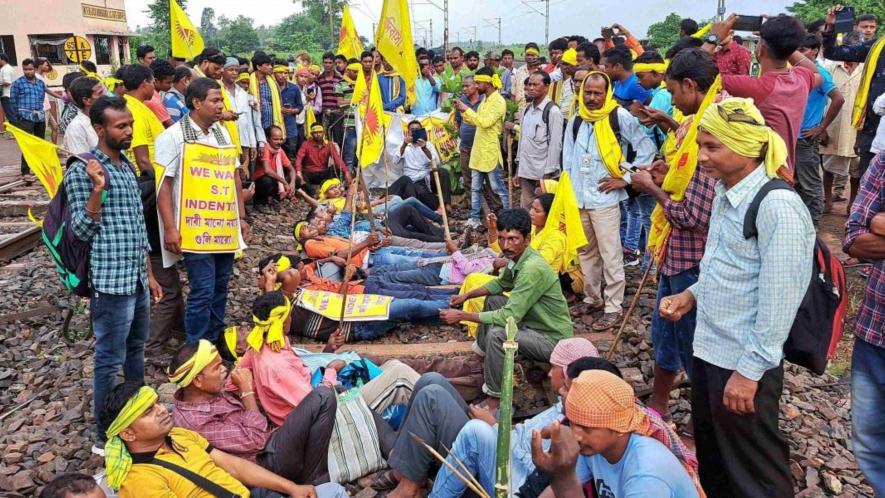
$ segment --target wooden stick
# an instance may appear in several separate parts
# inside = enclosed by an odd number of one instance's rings
[[[339,293],[342,295],[342,306],[339,321],[339,327],[343,329],[345,311],[347,303],[349,275],[347,268],[350,264],[353,253],[354,237],[355,232],[356,210],[355,208],[357,192],[359,188],[359,184],[361,179],[361,168],[358,164],[357,175],[354,181],[357,183],[357,188],[355,188],[351,197],[351,203],[352,213],[350,237],[349,237],[347,257],[345,261],[344,277],[342,280],[341,288]]]
[[[471,481],[466,478],[440,454],[414,433],[410,432],[410,434],[414,440],[423,446],[433,456],[440,462],[446,466],[457,477],[475,493],[482,498],[490,498],[489,496],[482,487],[476,487]]]
[[[445,238],[447,242],[451,242],[451,234],[450,234],[446,208],[443,196],[437,167],[434,159],[431,153],[431,170],[434,178],[439,204],[442,209],[442,213],[444,233]]]
[[[512,138],[508,132],[506,132],[507,165],[507,173],[508,195],[508,208],[512,208],[513,204],[513,193],[512,170]]]
[[[643,288],[647,280],[653,265],[651,260],[650,261],[643,275],[639,285],[629,307],[622,320],[621,324],[609,350],[605,355],[605,360],[611,360],[616,350],[629,318],[632,314],[637,304]]]
[[[449,456],[451,456],[455,461],[463,470],[465,474],[471,481],[475,485],[480,489],[484,489],[481,483],[477,480],[473,474],[466,466],[445,444],[440,441],[440,445],[445,449]]]

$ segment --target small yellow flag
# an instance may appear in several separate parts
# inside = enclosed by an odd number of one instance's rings
[[[386,118],[383,108],[383,102],[377,76],[373,70],[370,78],[368,91],[365,90],[366,82],[361,69],[353,96],[361,95],[360,100],[354,102],[358,108],[360,138],[357,142],[357,154],[361,167],[366,167],[378,161],[383,151],[384,143],[384,133]],[[358,95],[357,89],[361,86],[363,87]]]
[[[343,55],[348,59],[354,58],[359,59],[363,51],[363,47],[356,30],[350,11],[349,6],[345,4],[342,11],[342,21],[339,36],[339,44],[337,53]]]
[[[384,0],[381,17],[376,34],[376,47],[384,58],[405,81],[407,102],[412,105],[416,100],[416,94],[415,85],[419,71],[414,49],[408,2],[407,0]]]
[[[185,12],[175,0],[169,0],[170,6],[171,46],[172,57],[192,59],[203,51],[204,47],[204,42],[202,36],[192,23]]]
[[[57,152],[57,145],[37,137],[6,122],[7,129],[11,132],[31,170],[45,188],[50,198],[54,197],[61,183],[63,176],[61,164]]]
[[[579,207],[567,172],[563,172],[559,179],[554,198],[547,219],[544,230],[559,230],[565,232],[567,244],[564,262],[567,268],[555,269],[561,272],[567,271],[576,263],[579,249],[588,243],[581,221]]]

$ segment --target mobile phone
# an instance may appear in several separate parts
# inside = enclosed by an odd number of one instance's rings
[[[422,140],[427,141],[427,135],[426,130],[422,128],[422,129],[412,131],[411,134],[412,142],[417,144],[419,140]]]
[[[834,29],[836,33],[847,33],[853,31],[854,27],[854,7],[850,6],[844,6],[843,8],[835,13],[835,22]]]
[[[763,22],[763,17],[759,16],[737,15],[737,19],[733,28],[736,31],[744,31],[755,32],[760,30]]]
[[[612,38],[614,35],[614,31],[611,27],[607,27],[602,29],[602,34],[603,38]]]

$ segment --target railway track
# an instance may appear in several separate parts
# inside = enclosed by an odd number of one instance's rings
[[[41,230],[27,218],[29,208],[37,218],[42,215],[48,202],[46,194],[39,182],[20,179],[16,179],[0,185],[0,265],[5,265],[26,254],[39,245],[41,240]]]

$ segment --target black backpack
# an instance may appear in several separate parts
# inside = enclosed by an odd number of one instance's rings
[[[819,375],[825,372],[828,360],[833,356],[843,333],[845,316],[848,302],[847,284],[843,267],[837,258],[833,257],[826,244],[816,237],[813,257],[811,279],[796,315],[787,340],[784,345],[785,359],[797,365],[802,366]],[[762,187],[752,200],[744,218],[743,233],[745,239],[755,238],[758,234],[756,223],[756,219],[761,202],[771,190],[793,190],[788,183],[780,179],[772,179]]]

